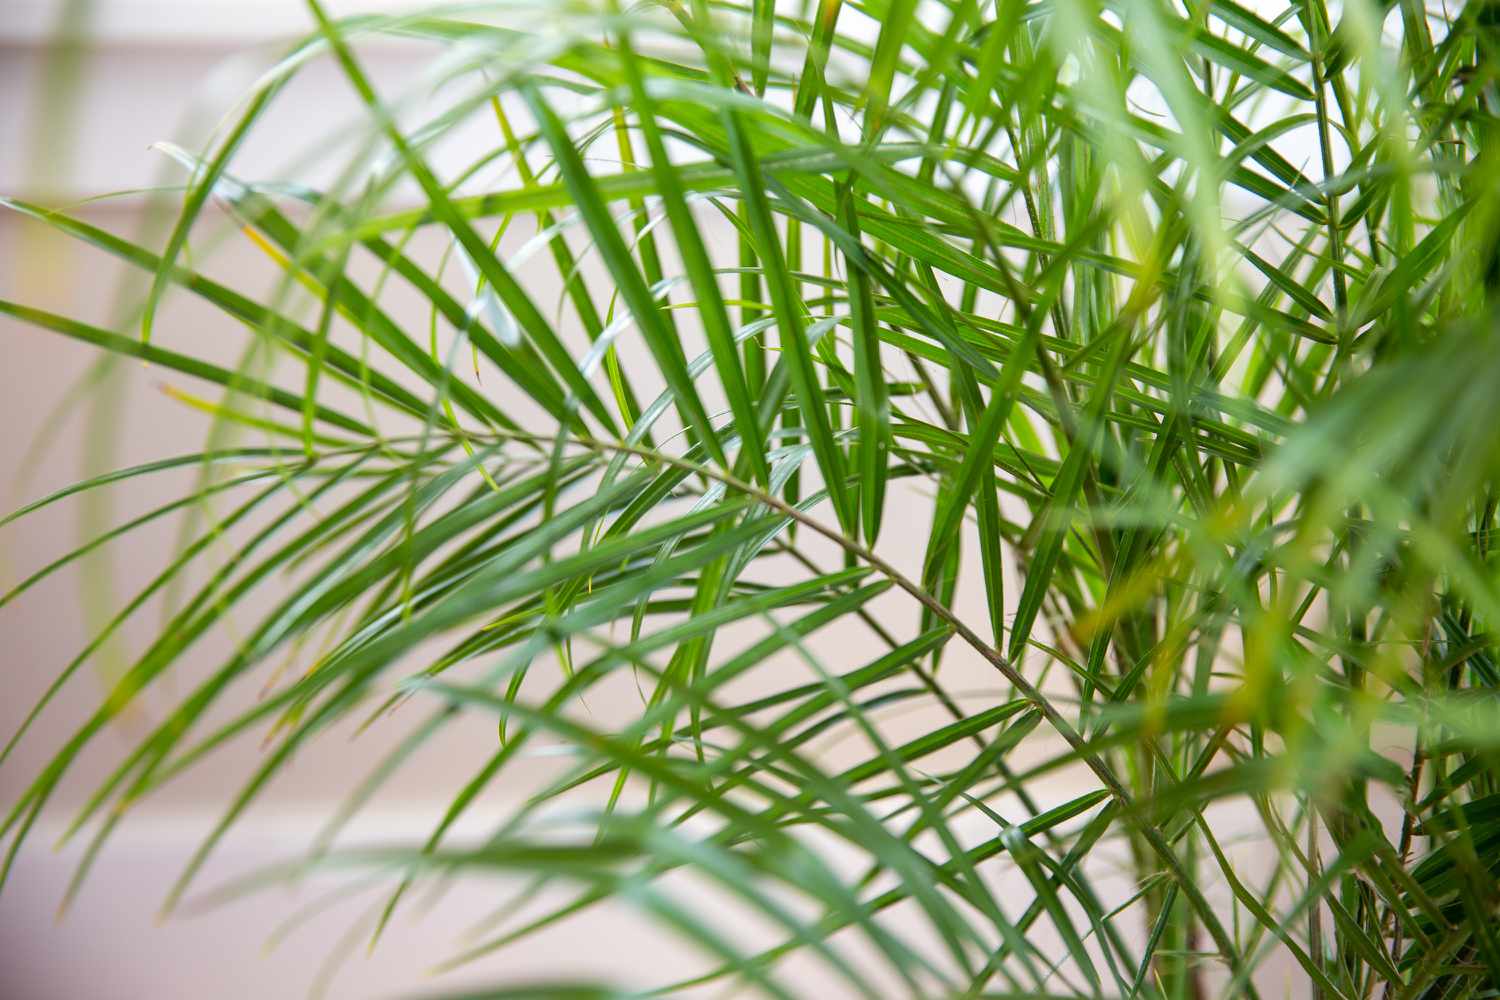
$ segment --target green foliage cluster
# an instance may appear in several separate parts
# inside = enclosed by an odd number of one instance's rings
[[[353,865],[375,874],[380,928],[420,880],[501,875],[522,881],[511,920],[458,960],[487,956],[593,907],[626,902],[706,955],[699,982],[785,997],[804,990],[781,972],[794,952],[851,995],[1197,997],[1296,993],[1320,997],[1471,998],[1500,996],[1500,587],[1493,550],[1500,467],[1500,171],[1495,164],[1500,7],[1402,0],[820,0],[475,5],[333,20],[309,0],[317,30],[285,53],[201,156],[178,152],[190,173],[170,234],[154,249],[41,205],[3,202],[147,277],[138,326],[110,330],[11,301],[4,315],[216,388],[214,448],[94,478],[9,516],[181,467],[202,469],[193,493],[89,542],[6,595],[150,519],[213,507],[72,664],[5,749],[47,736],[47,703],[138,608],[191,577],[163,627],[3,816],[7,865],[80,755],[255,594],[274,599],[119,760],[71,826],[93,838],[80,878],[128,808],[229,741],[255,734],[267,749],[169,895],[171,906],[266,785],[340,722],[403,727],[403,740],[329,808],[335,832],[426,742],[464,716],[492,717],[498,734],[487,758],[449,761],[453,804],[423,844],[348,852],[324,842],[279,876]],[[332,64],[368,112],[327,189],[240,177],[234,162],[297,73]],[[188,237],[223,214],[268,253],[283,277],[269,296],[213,280],[195,266]],[[225,366],[152,337],[161,305],[196,297],[243,337],[244,364]],[[538,746],[567,752],[483,843],[454,843],[453,824],[504,787]],[[420,92],[388,92],[361,53],[376,38],[435,53]],[[776,932],[763,946],[716,917],[726,896]],[[626,716],[591,715],[588,694],[629,677]],[[593,995],[603,984],[509,984],[494,995]],[[452,137],[486,134],[480,159],[454,163]],[[260,700],[253,696],[290,649],[298,665]],[[399,290],[430,318],[415,327],[390,302]],[[566,903],[525,910],[538,892],[562,887]]]

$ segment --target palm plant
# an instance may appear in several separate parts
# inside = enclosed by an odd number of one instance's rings
[[[183,544],[68,666],[8,745],[45,738],[48,703],[138,609],[177,586],[169,618],[5,814],[6,870],[60,783],[107,727],[175,669],[193,672],[69,827],[91,837],[80,880],[128,808],[234,739],[263,738],[265,753],[169,893],[169,909],[266,784],[340,722],[403,729],[396,751],[359,776],[309,854],[228,891],[354,867],[376,876],[376,937],[419,882],[508,877],[493,931],[458,961],[489,955],[594,907],[627,902],[705,955],[692,980],[781,996],[803,993],[790,961],[850,995],[1247,996],[1486,997],[1500,991],[1500,727],[1495,556],[1500,365],[1491,292],[1500,280],[1494,6],[1311,0],[1251,7],[1229,0],[760,0],[484,4],[334,20],[310,0],[316,31],[284,52],[202,153],[172,150],[188,171],[169,236],[149,247],[42,205],[4,202],[148,277],[132,327],[108,330],[12,301],[0,312],[215,388],[208,450],[94,477],[9,516],[186,466],[201,470],[190,493],[59,558],[59,566],[158,516],[184,517]],[[289,80],[315,62],[332,62],[366,109],[327,185],[239,176],[235,160]],[[342,850],[335,834],[436,733],[474,714],[495,722],[490,754],[453,764],[452,806],[422,843]],[[269,296],[211,279],[195,266],[188,239],[217,220],[262,247],[282,278]],[[159,305],[177,295],[202,299],[243,342],[237,365],[152,337]],[[364,70],[360,48],[376,37],[436,53],[418,84],[396,92]],[[484,840],[458,843],[449,832],[475,805],[519,784],[525,794]],[[199,641],[267,592],[271,610],[239,624],[230,658],[191,668]],[[606,991],[563,978],[498,986],[496,995]],[[486,135],[477,161],[453,153],[459,132]],[[397,315],[396,295],[421,298],[419,323]],[[522,767],[542,747],[557,769]]]

